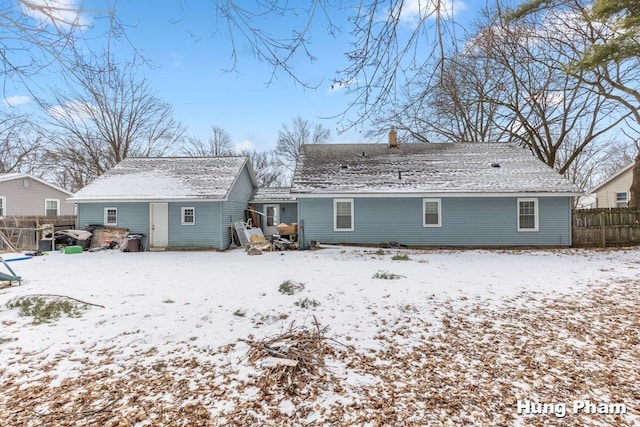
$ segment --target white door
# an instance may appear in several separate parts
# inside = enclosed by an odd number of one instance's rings
[[[279,223],[279,205],[264,205],[264,215],[265,213],[263,231],[266,236],[269,236],[277,233],[277,226]]]
[[[150,203],[150,234],[149,243],[151,248],[163,248],[168,246],[168,203]]]

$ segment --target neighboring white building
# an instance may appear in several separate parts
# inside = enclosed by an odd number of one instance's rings
[[[74,204],[65,200],[73,194],[66,190],[30,174],[11,173],[9,174],[0,174],[0,217],[9,216],[42,216],[74,215]]]
[[[591,194],[595,194],[596,198],[596,208],[606,208],[627,207],[630,196],[630,189],[632,182],[633,162],[596,187],[592,189]]]

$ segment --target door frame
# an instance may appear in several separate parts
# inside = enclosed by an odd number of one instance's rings
[[[280,212],[280,204],[265,204],[263,208],[264,214],[264,222],[263,231],[265,235],[277,234],[277,225],[279,224]],[[268,222],[269,218],[268,213],[268,208],[274,208],[275,215],[274,216],[274,221],[275,225],[271,226],[268,226]]]
[[[149,248],[166,248],[168,245],[168,239],[169,235],[168,230],[168,202],[153,202],[149,204]],[[157,237],[161,237],[163,233],[167,240],[156,241]],[[164,211],[164,221],[162,215],[157,209]],[[161,227],[157,232],[156,231],[156,227]],[[155,210],[156,215],[153,214]]]

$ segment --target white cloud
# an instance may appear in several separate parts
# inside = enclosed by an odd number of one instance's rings
[[[13,96],[11,97],[5,98],[4,100],[0,101],[1,104],[11,107],[28,103],[31,100],[29,96]]]
[[[327,92],[328,95],[331,95],[335,93],[343,91],[349,88],[352,84],[357,83],[357,79],[354,78],[349,80],[337,81],[331,84],[328,89]]]
[[[234,148],[236,152],[240,153],[244,151],[251,151],[255,149],[255,144],[251,141],[247,139],[244,140],[234,145]]]
[[[467,9],[467,5],[462,0],[405,0],[402,4],[402,10],[400,16],[400,22],[413,26],[417,26],[423,19],[435,18],[436,7],[441,3],[442,7],[440,14],[447,18],[451,18],[456,14]]]
[[[77,0],[18,0],[24,13],[43,23],[50,24],[57,28],[61,28],[68,29],[72,27],[77,28],[86,28],[90,24],[89,18]]]
[[[91,117],[91,112],[92,106],[87,104],[71,102],[69,102],[64,105],[58,105],[53,107],[48,110],[48,112],[52,117],[57,118],[65,118],[70,119],[74,121],[83,121]]]

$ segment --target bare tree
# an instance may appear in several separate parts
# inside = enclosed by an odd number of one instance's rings
[[[593,91],[620,105],[627,110],[636,129],[640,126],[640,82],[637,77],[640,72],[640,41],[638,19],[640,12],[636,1],[630,0],[619,1],[603,0],[550,0],[542,2],[538,0],[524,2],[524,6],[508,15],[509,19],[531,19],[540,22],[557,22],[565,30],[554,39],[558,48],[564,50],[571,61],[564,71],[568,74],[579,79]],[[636,144],[636,156],[630,193],[629,208],[640,209],[640,151]],[[574,43],[575,38],[586,41],[579,44]]]
[[[267,151],[261,152],[253,150],[254,151],[243,151],[241,154],[249,157],[255,172],[257,182],[259,187],[276,187],[285,185],[287,181],[287,175],[284,166],[276,154],[272,151]]]
[[[349,2],[326,0],[307,2],[292,2],[285,0],[268,0],[247,3],[236,0],[220,0],[215,2],[216,11],[226,35],[231,41],[232,61],[230,69],[237,68],[237,49],[240,44],[247,44],[258,59],[271,65],[273,70],[269,82],[282,72],[304,87],[318,87],[322,82],[310,81],[296,71],[295,64],[305,59],[313,64],[319,55],[313,51],[313,34],[318,30],[336,37],[350,37],[351,44],[344,53],[347,61],[332,80],[332,88],[345,90],[354,96],[343,117],[352,110],[357,111],[357,118],[344,122],[345,129],[373,118],[378,119],[386,108],[395,101],[398,86],[407,75],[410,80],[416,72],[430,63],[439,68],[447,46],[455,43],[455,24],[453,18],[458,4],[449,0],[374,0],[366,2]],[[440,77],[437,70],[433,78]],[[283,25],[273,24],[282,20]],[[291,29],[291,22],[298,24]]]
[[[614,143],[608,144],[604,152],[605,160],[599,164],[598,171],[600,172],[599,181],[602,181],[614,175],[622,169],[634,162],[637,156],[637,144],[630,141],[625,142],[621,141],[617,141]],[[598,185],[598,182],[593,183]]]
[[[394,112],[388,111],[378,118],[372,134],[386,133],[390,125],[396,124],[397,130],[407,135],[407,139],[422,142],[497,142],[509,140],[511,125],[505,104],[506,91],[502,82],[506,70],[498,66],[493,59],[486,54],[486,50],[471,47],[473,38],[468,41],[469,48],[462,52],[452,51],[441,64],[441,78],[437,80],[432,79],[433,68],[424,69],[418,73],[416,78],[403,88],[400,106]]]
[[[63,92],[57,90],[53,95],[53,102],[40,102],[48,113],[55,130],[50,135],[52,146],[49,150],[50,155],[60,161],[62,179],[70,188],[77,189],[127,157],[160,156],[177,149],[184,132],[182,126],[174,120],[171,106],[157,98],[146,80],[138,78],[135,72],[135,64],[115,65],[107,56],[87,61],[79,58],[75,69],[64,77],[67,85]]]
[[[568,75],[564,70],[571,62],[567,49],[560,49],[557,42],[558,28],[554,22],[502,22],[499,15],[489,11],[476,34],[471,35],[460,52],[453,51],[442,65],[442,79],[430,80],[433,69],[422,70],[426,75],[407,87],[404,107],[397,118],[407,130],[426,139],[453,142],[514,142],[529,150],[541,160],[586,189],[589,185],[588,170],[582,175],[576,166],[589,164],[588,156],[598,158],[598,152],[609,142],[605,138],[609,132],[622,126],[629,113],[603,95],[596,92],[577,75]],[[574,44],[585,43],[581,39],[573,38]]]
[[[36,173],[38,164],[37,159],[39,150],[41,147],[41,135],[32,123],[29,116],[22,115],[18,115],[14,113],[2,113],[0,116],[0,173]]]
[[[283,123],[283,130],[278,132],[278,139],[275,151],[281,158],[284,165],[289,171],[293,172],[299,157],[302,144],[323,144],[329,142],[331,134],[329,130],[318,123],[313,123],[298,116],[293,119],[290,127]]]
[[[0,4],[0,56],[1,60],[0,77],[4,79],[17,79],[29,86],[29,78],[43,69],[55,64],[67,68],[69,57],[73,58],[73,50],[78,48],[79,41],[83,39],[101,39],[109,43],[111,39],[122,32],[122,27],[115,13],[115,1],[109,0],[103,1],[99,9],[86,7],[83,2],[77,7],[68,2],[24,0],[9,0]],[[104,17],[110,22],[106,34],[96,34],[90,20]]]
[[[229,134],[226,130],[218,126],[212,126],[208,138],[205,140],[199,137],[190,136],[186,138],[186,143],[182,150],[184,155],[197,157],[204,157],[229,156],[234,154],[231,136]]]
[[[510,137],[528,149],[550,166],[565,174],[573,162],[588,145],[597,143],[600,138],[623,123],[628,113],[620,110],[619,105],[610,101],[604,96],[591,90],[590,86],[585,84],[581,75],[569,75],[562,71],[568,64],[567,51],[558,48],[556,40],[559,29],[552,21],[540,26],[525,22],[518,25],[504,25],[488,27],[492,40],[490,54],[501,69],[506,70],[505,77],[496,83],[504,88],[506,94],[503,104],[507,111],[506,122],[511,128]],[[574,39],[575,44],[583,43],[581,39]],[[565,156],[559,157],[560,150],[564,150]],[[566,147],[571,147],[571,154],[566,151]]]

